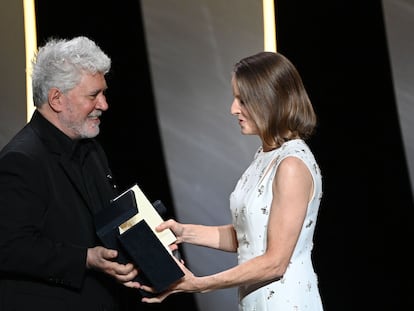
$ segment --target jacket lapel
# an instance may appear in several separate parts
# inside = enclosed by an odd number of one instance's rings
[[[69,179],[84,201],[90,211],[93,212],[92,207],[93,205],[90,199],[82,176],[79,168],[76,168],[73,161],[68,154],[63,154],[61,157],[60,162],[62,167]]]

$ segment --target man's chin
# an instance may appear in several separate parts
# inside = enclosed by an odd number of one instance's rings
[[[97,136],[99,134],[100,130],[98,126],[97,126],[93,128],[91,128],[86,131],[81,135],[83,139],[84,138],[93,138]]]

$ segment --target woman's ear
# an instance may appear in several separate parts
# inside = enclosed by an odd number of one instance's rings
[[[58,112],[62,111],[63,109],[63,104],[62,100],[63,94],[58,88],[51,88],[48,93],[48,104],[53,111]]]

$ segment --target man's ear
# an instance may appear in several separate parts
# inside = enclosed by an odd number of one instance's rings
[[[63,93],[57,88],[50,88],[48,92],[48,103],[52,110],[56,112],[59,112],[63,110],[63,104],[62,99]]]

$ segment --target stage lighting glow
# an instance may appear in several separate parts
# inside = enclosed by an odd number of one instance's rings
[[[264,49],[265,51],[269,51],[276,52],[276,30],[275,15],[274,0],[263,0],[263,11],[264,33]]]
[[[26,85],[27,107],[27,121],[29,121],[33,113],[34,109],[32,94],[31,71],[31,62],[35,54],[37,47],[37,42],[35,9],[34,0],[23,0],[24,17],[25,39],[26,70]]]

